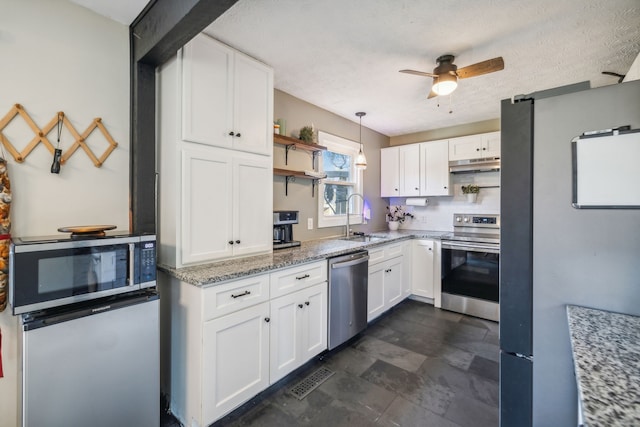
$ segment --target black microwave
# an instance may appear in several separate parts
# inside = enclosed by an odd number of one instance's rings
[[[13,314],[20,314],[133,291],[156,286],[156,235],[116,235],[76,239],[14,238],[11,244],[9,258],[9,296]]]

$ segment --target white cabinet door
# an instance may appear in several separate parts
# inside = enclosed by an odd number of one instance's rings
[[[403,275],[403,257],[397,257],[385,262],[384,290],[385,298],[385,311],[402,301],[403,297],[402,285]]]
[[[213,151],[204,147],[200,149],[190,149],[186,148],[182,150],[181,179],[182,183],[180,203],[181,211],[181,261],[183,265],[231,256],[233,247],[227,243],[232,239],[232,227],[233,223],[232,214],[232,160],[231,156],[219,151]]]
[[[205,323],[203,328],[202,369],[202,425],[208,425],[267,387],[269,383],[269,324],[266,320],[269,315],[269,303],[265,302],[210,321]]]
[[[271,326],[270,363],[270,384],[274,383],[299,366],[301,346],[300,342],[301,336],[301,321],[300,317],[302,308],[297,305],[302,304],[300,295],[296,292],[271,300]]]
[[[381,149],[381,168],[380,172],[381,182],[381,197],[398,197],[400,193],[399,172],[399,151],[398,147],[387,148]]]
[[[411,281],[412,285],[412,293],[415,295],[430,298],[434,298],[434,259],[435,261],[434,241],[430,240],[415,240],[413,243],[413,264]]]
[[[301,341],[302,347],[300,354],[301,358],[301,365],[305,363],[312,358],[327,349],[327,342],[328,322],[327,315],[328,311],[327,284],[328,283],[324,282],[313,287],[301,291],[301,296],[303,296],[303,310],[304,320],[302,330],[303,340]]]
[[[273,72],[271,68],[251,58],[236,51],[204,34],[199,34],[182,49],[182,140],[267,155],[272,154],[273,128]]]
[[[279,380],[327,348],[327,282],[322,283],[272,300],[271,305],[270,382],[272,384]]]
[[[385,311],[385,294],[384,287],[385,263],[383,262],[373,265],[369,265],[368,282],[368,302],[367,307],[368,313],[367,320],[370,321],[377,317]]]
[[[273,149],[273,71],[268,67],[240,53],[235,53],[234,92],[234,128],[233,149],[263,154],[271,154]]]
[[[420,148],[419,144],[410,144],[410,145],[399,146],[399,170],[400,196],[420,196]]]
[[[481,135],[471,135],[466,137],[453,138],[449,140],[449,160],[453,161],[457,160],[472,159],[481,157]]]
[[[413,261],[412,252],[413,248],[412,244],[412,240],[408,241],[405,241],[402,246],[402,254],[403,276],[402,285],[403,299],[409,296],[411,293],[412,286],[411,281]]]
[[[491,132],[493,133],[482,134],[482,140],[481,147],[482,157],[500,157],[501,149],[501,137],[500,132]]]
[[[422,143],[420,145],[421,162],[423,168],[422,172],[421,195],[426,196],[444,196],[451,195],[451,191],[449,167],[449,140],[441,140]]]
[[[243,255],[270,250],[272,246],[272,208],[273,198],[272,194],[273,188],[272,184],[273,174],[271,162],[269,157],[250,155],[235,155],[233,163],[233,210],[234,214],[233,235],[233,255]],[[217,209],[224,209],[222,205]]]
[[[500,157],[500,132],[493,132],[489,133],[481,134],[449,139],[449,160],[453,161],[458,160],[473,159],[489,157]]]
[[[186,141],[226,147],[232,147],[233,137],[229,135],[233,128],[233,65],[234,51],[228,47],[203,34],[199,34],[183,47],[182,55],[182,139]]]

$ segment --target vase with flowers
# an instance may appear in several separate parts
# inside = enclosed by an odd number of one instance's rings
[[[414,217],[411,213],[405,212],[403,206],[387,206],[387,212],[386,217],[388,224],[389,229],[393,231],[397,230],[399,227],[399,225],[405,221],[407,217],[414,218]]]
[[[475,185],[469,185],[467,186],[463,186],[461,187],[463,194],[467,196],[467,201],[470,203],[475,203],[479,192],[479,186]]]

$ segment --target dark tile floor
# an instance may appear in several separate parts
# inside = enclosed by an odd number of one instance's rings
[[[499,355],[497,323],[437,309],[430,305],[410,300],[406,300],[370,325],[364,333],[346,345],[318,358],[218,422],[213,426],[351,426],[399,426],[494,427],[498,425],[498,367]],[[299,400],[289,394],[290,388],[320,366],[324,366],[336,373],[304,399]],[[163,414],[162,427],[180,426],[169,414]]]

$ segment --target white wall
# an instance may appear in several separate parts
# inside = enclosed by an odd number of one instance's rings
[[[428,203],[426,207],[407,206],[405,210],[413,214],[415,218],[409,218],[399,227],[403,229],[427,230],[436,231],[453,231],[453,213],[483,214],[500,214],[500,188],[482,188],[486,187],[499,187],[500,181],[499,172],[484,172],[482,173],[458,174],[451,175],[451,182],[454,194],[451,196],[427,197]],[[461,187],[472,184],[481,186],[476,202],[470,203],[462,192]],[[404,205],[406,198],[391,198],[390,203],[394,205]]]
[[[5,148],[3,156],[8,159],[13,196],[11,211],[13,236],[57,234],[57,228],[62,226],[90,224],[112,224],[122,231],[129,230],[129,56],[128,27],[110,20],[64,0],[0,0],[0,56],[2,60],[0,84],[0,119],[16,104],[22,104],[39,127],[44,127],[58,111],[64,111],[78,132],[82,133],[95,117],[101,117],[105,126],[119,145],[101,168],[96,168],[80,148],[57,175],[49,173],[53,156],[40,144],[22,164],[16,163]],[[0,378],[0,427],[18,425],[18,355],[17,344],[18,324],[9,307],[0,316],[4,378]],[[18,116],[3,133],[20,151],[33,138],[33,134]],[[98,158],[108,145],[95,133],[87,141]],[[60,143],[63,152],[73,143],[66,130]],[[47,136],[55,146],[56,129]]]

